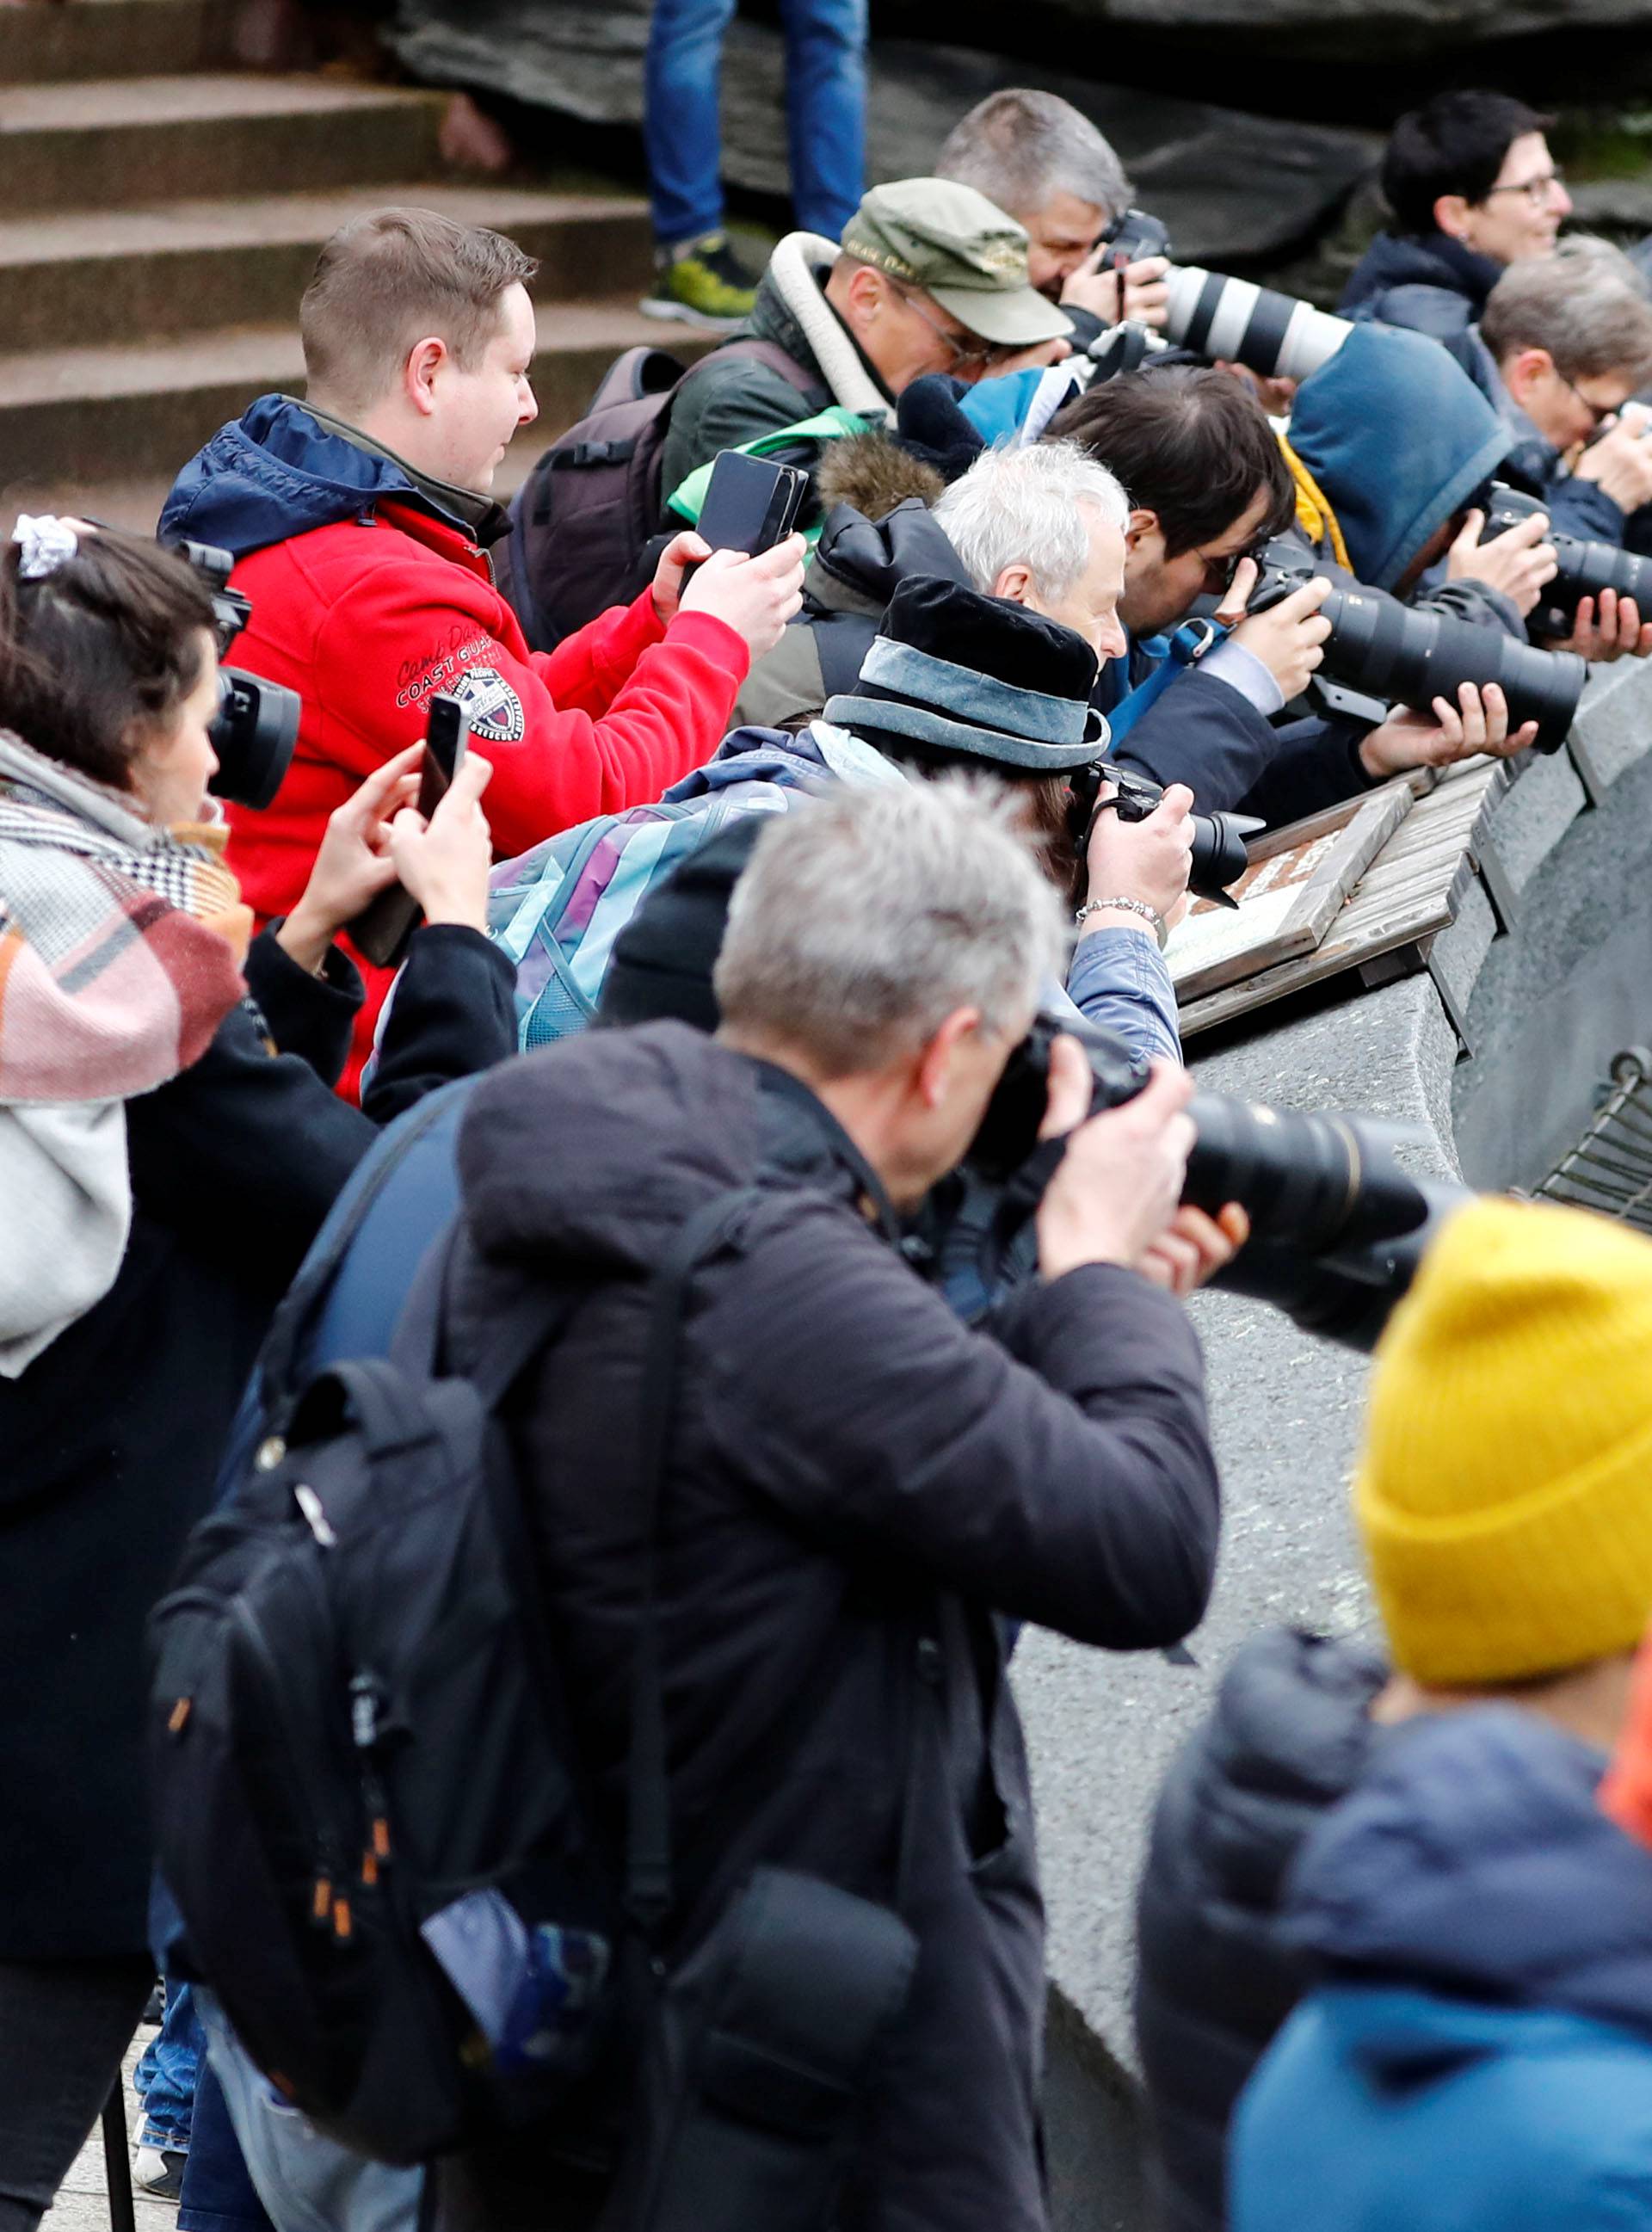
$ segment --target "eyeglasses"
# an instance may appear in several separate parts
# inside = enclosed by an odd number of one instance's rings
[[[1552,201],[1557,191],[1565,191],[1565,173],[1558,165],[1547,172],[1526,179],[1489,188],[1482,198],[1488,199],[1498,194],[1522,193],[1534,209],[1541,209]]]
[[[1006,353],[997,345],[978,341],[966,343],[960,336],[938,324],[917,295],[897,285],[893,289],[906,305],[912,309],[950,352],[949,372],[957,373],[967,366],[983,372],[996,358]]]
[[[1560,372],[1558,366],[1553,367],[1556,378],[1572,393],[1582,407],[1590,413],[1591,433],[1597,432],[1606,421],[1615,416],[1620,406],[1616,404],[1603,405],[1597,402],[1584,393],[1574,381]]]

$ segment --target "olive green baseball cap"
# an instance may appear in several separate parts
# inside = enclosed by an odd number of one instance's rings
[[[840,237],[843,251],[927,294],[970,333],[993,344],[1027,347],[1071,334],[1071,321],[1030,285],[1027,274],[1028,237],[1022,227],[971,186],[938,178],[921,178],[885,184],[867,192]]]

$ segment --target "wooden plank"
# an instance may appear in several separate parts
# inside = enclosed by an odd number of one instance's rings
[[[1179,999],[1186,1002],[1312,950],[1322,941],[1359,877],[1414,805],[1412,793],[1400,782],[1338,805],[1298,823],[1269,833],[1250,847],[1250,866],[1231,892],[1238,907],[1229,909],[1207,899],[1198,901],[1169,940],[1166,955]]]
[[[1182,1008],[1179,1024],[1184,1040],[1402,947],[1427,942],[1454,920],[1474,871],[1470,848],[1486,815],[1509,783],[1506,764],[1483,758],[1443,772],[1439,784],[1416,802],[1360,879],[1318,947],[1239,983],[1213,991]]]

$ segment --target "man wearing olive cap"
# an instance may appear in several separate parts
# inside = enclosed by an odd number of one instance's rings
[[[663,484],[669,491],[720,451],[800,421],[833,404],[878,420],[888,415],[902,391],[917,378],[937,372],[970,381],[1024,361],[1052,361],[1064,351],[1071,321],[1029,285],[1025,230],[973,189],[950,181],[920,178],[884,185],[866,194],[838,245],[812,233],[793,233],[776,246],[742,335],[715,352],[685,384],[674,404],[663,460]],[[768,345],[761,356],[749,347],[754,338]]]

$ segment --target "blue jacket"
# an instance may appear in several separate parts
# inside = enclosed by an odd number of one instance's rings
[[[1288,425],[1291,444],[1332,507],[1346,542],[1351,572],[1363,582],[1390,592],[1425,544],[1484,488],[1504,457],[1510,440],[1498,413],[1461,367],[1437,344],[1416,334],[1374,326],[1362,326],[1300,386]]]
[[[226,423],[182,469],[163,508],[158,531],[228,549],[236,560],[307,532],[370,513],[376,502],[386,497],[430,511],[467,535],[472,530],[463,518],[435,501],[428,488],[417,488],[401,465],[334,432],[295,399],[273,393],[258,398],[238,419]]]
[[[1477,320],[1504,267],[1443,233],[1433,230],[1421,237],[1379,233],[1351,275],[1339,305],[1342,314],[1360,321],[1381,321],[1441,339]]]
[[[1299,1857],[1289,1891],[1287,1931],[1326,1978],[1283,2030],[1241,2103],[1230,2159],[1231,2232],[1604,2232],[1652,2226],[1652,1855],[1605,1820],[1594,1802],[1602,1756],[1532,1714],[1497,1706],[1418,1723],[1385,1743],[1353,1795],[1321,1823]]]

